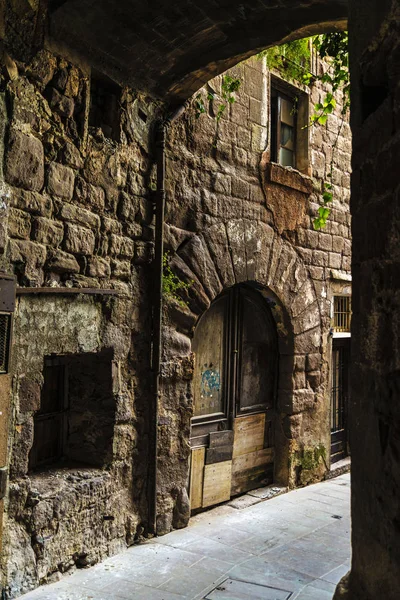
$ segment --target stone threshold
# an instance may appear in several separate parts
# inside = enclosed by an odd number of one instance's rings
[[[351,457],[349,456],[337,462],[332,465],[330,470],[325,475],[325,480],[328,480],[350,472],[351,470]]]
[[[260,488],[250,491],[243,495],[233,499],[226,503],[227,505],[237,509],[243,509],[258,503],[272,498],[280,495],[287,492],[289,488],[281,486],[274,485],[270,485],[265,487]]]
[[[255,489],[246,493],[227,502],[226,505],[236,509],[240,510],[285,493],[289,491],[288,487],[274,485],[270,485],[265,487]],[[324,480],[329,480],[350,472],[351,468],[351,457],[347,457],[333,464],[330,470],[325,475]]]

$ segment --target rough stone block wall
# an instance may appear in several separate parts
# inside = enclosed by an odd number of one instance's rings
[[[13,346],[12,423],[9,442],[10,471],[5,523],[3,565],[7,596],[14,597],[72,568],[86,566],[137,541],[146,530],[147,492],[148,375],[150,358],[149,266],[153,256],[153,209],[149,127],[154,117],[155,105],[129,90],[120,89],[119,143],[105,136],[101,129],[87,128],[90,116],[90,67],[61,58],[58,51],[35,50],[30,37],[34,35],[34,13],[22,4],[16,8],[7,3],[5,48],[0,67],[0,189],[6,204],[0,219],[0,269],[16,275],[18,287],[40,294],[18,294]],[[112,388],[97,401],[107,445],[96,456],[82,449],[97,437],[88,427],[80,454],[72,447],[77,425],[90,417],[90,388],[87,376],[73,382],[88,391],[86,412],[75,406],[71,411],[69,451],[75,462],[36,473],[29,470],[29,457],[33,442],[35,413],[39,409],[45,356],[58,355],[75,362],[106,353],[113,356],[106,367],[112,374]],[[99,292],[82,295],[75,293],[84,288]],[[17,34],[9,26],[21,19]]]
[[[60,296],[38,297],[28,296],[19,299],[15,319],[14,361],[18,365],[13,392],[14,417],[5,539],[8,593],[13,596],[73,567],[90,564],[133,543],[143,530],[140,507],[143,500],[146,470],[140,463],[131,464],[139,451],[138,434],[142,417],[139,403],[135,401],[135,373],[127,364],[131,332],[125,311],[129,314],[136,309],[131,299],[116,298],[100,301],[91,297],[64,298]],[[74,432],[78,421],[90,418],[90,402],[83,409],[71,405],[70,440],[68,451],[73,462],[36,473],[29,471],[28,461],[33,439],[33,416],[40,403],[40,389],[43,384],[43,357],[54,355],[69,357],[77,370],[79,360],[85,362],[105,348],[103,374],[108,370],[112,373],[111,388],[104,387],[96,399],[96,414],[91,420],[97,419],[99,427],[112,438],[111,448],[104,437],[97,446],[95,455],[90,459],[90,436],[95,435],[85,423],[80,454],[74,446]],[[85,368],[80,379],[75,375],[70,387],[72,397],[76,386],[80,386],[90,372]],[[76,390],[81,395],[90,394],[91,387]],[[101,398],[108,409],[102,410]],[[89,450],[84,451],[85,443],[89,443]],[[97,468],[89,467],[88,463],[97,464]],[[136,482],[133,490],[133,477]]]
[[[167,184],[168,190],[166,246],[170,253],[172,269],[184,280],[192,283],[187,296],[187,311],[175,306],[168,318],[178,332],[165,342],[175,356],[190,356],[194,322],[222,290],[241,282],[256,282],[277,295],[275,314],[281,347],[280,387],[278,393],[278,409],[279,413],[275,478],[291,485],[301,485],[320,479],[328,467],[330,442],[329,409],[330,404],[328,384],[330,351],[328,334],[331,323],[331,300],[338,288],[334,281],[337,276],[349,279],[351,258],[349,198],[351,141],[349,123],[340,114],[340,103],[326,126],[317,125],[308,130],[307,168],[305,173],[271,163],[269,116],[270,75],[262,60],[254,58],[228,71],[243,82],[235,99],[218,124],[212,115],[216,113],[217,103],[206,103],[207,88],[202,93],[208,112],[197,118],[194,106],[173,126],[169,139]],[[332,168],[334,200],[331,214],[325,230],[315,231],[311,222],[317,213],[324,182]],[[298,85],[311,107],[323,97],[324,89],[319,83],[309,89]],[[221,76],[210,82],[210,90],[221,91]],[[319,457],[308,462],[310,453]],[[177,441],[171,428],[169,436]],[[283,313],[287,324],[281,324]]]

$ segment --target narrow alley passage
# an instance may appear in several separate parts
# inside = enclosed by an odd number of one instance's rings
[[[331,600],[337,583],[350,567],[350,474],[345,474],[334,479],[284,494],[266,501],[258,499],[256,492],[192,518],[189,526],[130,549],[91,568],[80,570],[56,583],[39,588],[21,597],[26,600],[200,600],[204,598],[208,600]]]

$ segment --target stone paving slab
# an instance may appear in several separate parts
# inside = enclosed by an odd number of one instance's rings
[[[264,599],[285,597],[289,600],[331,600],[337,583],[350,567],[350,474],[345,474],[334,479],[294,491],[238,509],[226,504],[192,518],[188,527],[131,548],[91,568],[78,570],[57,583],[41,587],[20,597],[24,600],[201,600],[208,598],[213,600]]]

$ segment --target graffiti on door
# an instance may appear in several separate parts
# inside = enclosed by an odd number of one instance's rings
[[[210,368],[208,368],[202,372],[201,379],[201,397],[212,397],[214,392],[219,392],[220,388],[220,374],[218,370]]]

